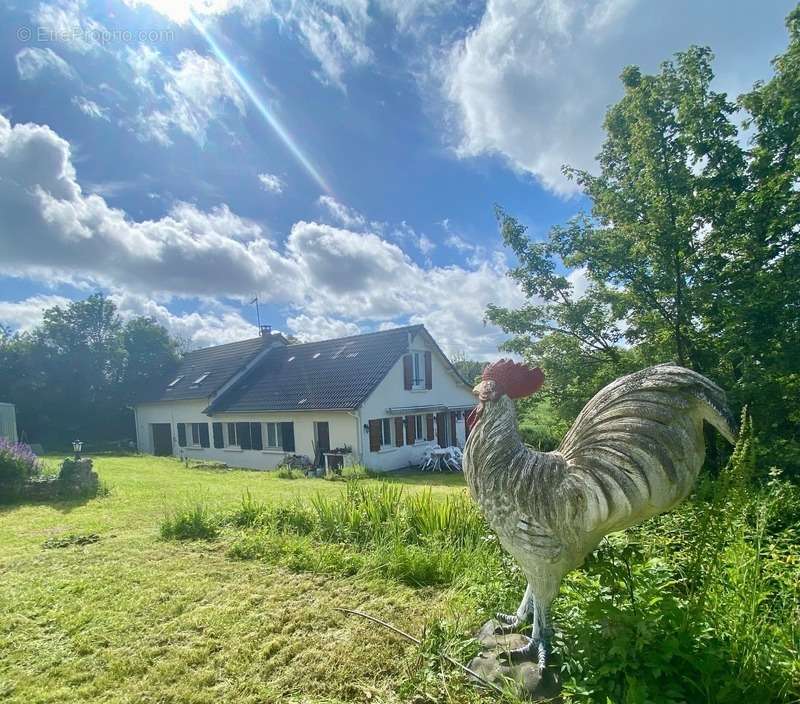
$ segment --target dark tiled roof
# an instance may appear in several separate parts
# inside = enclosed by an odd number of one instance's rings
[[[399,358],[408,348],[408,335],[424,330],[422,324],[378,332],[324,341],[279,347],[272,350],[244,377],[212,403],[209,412],[237,412],[267,410],[356,409],[384,377]]]
[[[168,377],[157,380],[151,388],[145,390],[138,402],[203,399],[210,397],[269,344],[269,340],[259,337],[197,350],[187,353],[180,363],[177,371]],[[177,377],[182,377],[178,383],[171,387],[167,386]],[[208,375],[198,384],[193,383],[204,374]]]

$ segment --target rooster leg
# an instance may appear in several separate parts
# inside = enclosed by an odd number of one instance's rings
[[[528,585],[522,600],[517,610],[514,614],[497,613],[495,617],[499,624],[495,629],[495,633],[500,634],[505,634],[517,632],[527,626],[532,622],[534,613],[534,605],[532,591],[530,585]]]
[[[534,656],[536,656],[540,670],[545,670],[549,653],[551,630],[548,625],[548,607],[532,598],[533,614],[533,629],[532,636],[524,646],[507,651],[499,656],[509,663],[516,663],[529,660]]]

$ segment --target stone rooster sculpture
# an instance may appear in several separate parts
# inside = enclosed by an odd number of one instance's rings
[[[703,421],[708,421],[733,443],[737,432],[723,390],[698,373],[672,364],[658,365],[621,378],[602,389],[586,405],[556,451],[542,453],[525,446],[518,435],[514,399],[530,395],[542,387],[543,372],[505,359],[486,367],[481,381],[473,390],[480,401],[471,418],[473,425],[464,450],[463,469],[470,491],[505,549],[516,559],[527,579],[527,588],[515,615],[497,614],[503,632],[512,632],[531,624],[533,633],[527,645],[510,653],[511,661],[537,657],[540,668],[545,668],[549,635],[548,612],[565,574],[578,567],[606,534],[621,530],[671,509],[689,494],[705,457]]]

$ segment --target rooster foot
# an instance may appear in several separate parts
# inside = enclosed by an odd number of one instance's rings
[[[529,624],[529,620],[520,618],[515,614],[496,613],[495,619],[498,623],[495,627],[494,631],[496,635],[503,635],[517,632]]]
[[[509,665],[516,664],[532,660],[535,657],[542,672],[546,668],[549,652],[549,644],[547,640],[543,639],[528,638],[526,644],[521,647],[501,652],[497,658]]]

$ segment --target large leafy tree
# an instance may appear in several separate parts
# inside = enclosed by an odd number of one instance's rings
[[[19,427],[28,441],[62,445],[77,437],[93,443],[133,437],[131,405],[137,392],[148,378],[165,374],[177,362],[177,346],[164,328],[151,319],[141,317],[122,322],[113,302],[97,293],[84,300],[46,310],[41,325],[31,332],[12,334],[7,328],[0,331],[0,397],[17,405]]]
[[[615,376],[648,363],[674,361],[704,373],[725,386],[735,403],[751,403],[763,450],[785,465],[797,463],[798,383],[798,257],[798,161],[800,113],[800,16],[796,10],[789,18],[791,44],[786,54],[775,61],[776,75],[741,99],[755,131],[749,152],[733,119],[737,106],[712,89],[711,51],[694,46],[650,76],[631,66],[621,74],[626,95],[610,109],[605,120],[606,140],[598,157],[599,174],[567,168],[591,201],[591,211],[553,229],[545,241],[533,242],[515,219],[499,211],[501,235],[519,260],[511,273],[529,297],[529,304],[518,310],[490,307],[486,316],[514,335],[506,346],[544,365],[551,379],[551,395],[561,416],[571,418],[594,392]],[[587,280],[585,291],[576,291],[568,270],[581,271]]]

